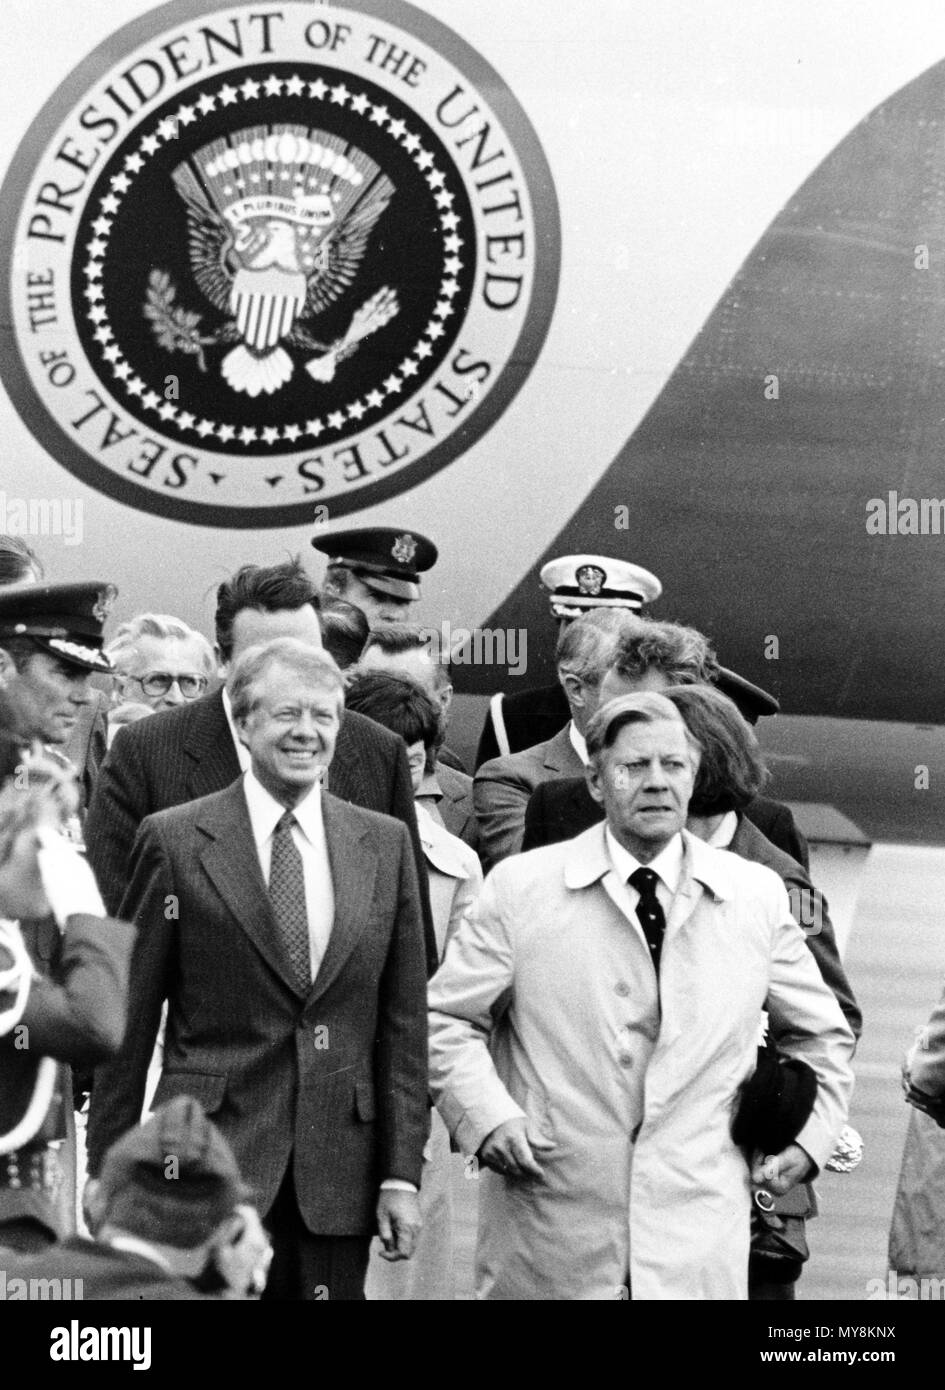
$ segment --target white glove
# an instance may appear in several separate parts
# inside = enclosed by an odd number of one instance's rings
[[[60,929],[64,929],[68,918],[79,913],[101,917],[107,916],[92,870],[82,855],[60,835],[47,827],[40,827],[36,833],[39,841],[38,860],[42,883],[49,903]]]

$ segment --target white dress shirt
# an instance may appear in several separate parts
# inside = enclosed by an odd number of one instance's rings
[[[738,818],[735,811],[729,811],[723,815],[721,821],[706,842],[713,848],[728,849],[736,833],[738,826]]]
[[[251,766],[251,757],[248,750],[239,738],[232,712],[232,706],[228,692],[224,686],[222,693],[222,702],[227,723],[236,751],[241,772],[248,772]],[[268,884],[268,874],[266,880]]]
[[[320,786],[316,783],[305,797],[292,811],[296,821],[290,832],[302,859],[309,933],[312,979],[316,976],[327,946],[334,917],[334,893],[323,822]],[[244,775],[244,790],[254,839],[264,880],[269,885],[273,834],[286,810],[263,786],[250,769]]]
[[[605,835],[609,854],[617,876],[625,886],[634,913],[641,895],[629,881],[630,876],[639,868],[648,868],[657,875],[656,895],[664,914],[668,918],[671,905],[679,884],[682,871],[684,849],[681,835],[677,833],[661,851],[647,864],[641,864],[617,839],[607,824]]]
[[[584,767],[588,766],[590,761],[587,749],[586,740],[584,736],[577,728],[573,720],[569,724],[569,738],[572,746],[579,757]]]

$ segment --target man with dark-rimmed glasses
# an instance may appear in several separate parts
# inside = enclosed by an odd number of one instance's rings
[[[109,714],[110,742],[119,727],[157,711],[170,709],[198,698],[206,692],[216,675],[216,664],[210,643],[202,634],[176,618],[161,614],[144,613],[136,616],[119,628],[107,649],[114,666],[115,678],[114,704]]]

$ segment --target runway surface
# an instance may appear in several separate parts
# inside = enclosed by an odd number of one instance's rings
[[[805,1300],[867,1300],[869,1279],[886,1279],[888,1230],[908,1114],[900,1089],[899,1070],[903,1052],[941,994],[945,972],[945,849],[876,845],[867,860],[846,957],[847,971],[864,1013],[864,1030],[855,1065],[857,1078],[850,1119],[865,1141],[865,1155],[858,1169],[850,1175],[824,1174],[816,1183],[822,1214],[808,1225],[811,1257],[798,1287],[798,1297]],[[453,1157],[459,1298],[472,1298],[472,1255],[475,1237],[477,1183],[466,1176],[461,1158]]]

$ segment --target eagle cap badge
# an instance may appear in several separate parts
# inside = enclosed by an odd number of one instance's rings
[[[605,571],[598,566],[586,565],[578,568],[575,575],[579,590],[581,594],[590,597],[598,597],[606,581],[607,576]]]
[[[408,533],[406,533],[396,538],[391,552],[394,559],[400,563],[406,565],[412,563],[417,551],[417,543],[414,537]]]

